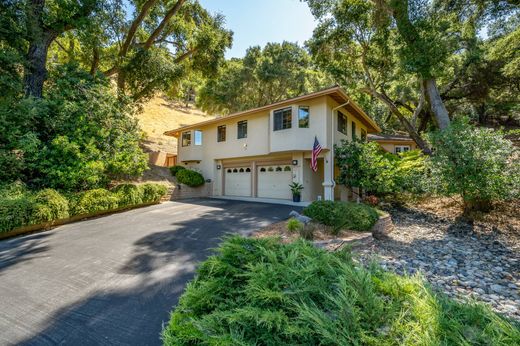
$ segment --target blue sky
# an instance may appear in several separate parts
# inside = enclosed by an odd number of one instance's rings
[[[222,13],[226,18],[226,27],[234,32],[233,47],[226,52],[226,58],[243,57],[247,48],[254,45],[264,46],[267,42],[280,42],[284,41],[297,42],[301,45],[312,36],[312,32],[316,24],[307,4],[298,0],[199,0],[203,7],[213,13]]]

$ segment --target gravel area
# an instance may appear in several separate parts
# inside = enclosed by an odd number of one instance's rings
[[[379,262],[382,267],[400,274],[407,273],[412,274],[419,272],[437,289],[457,299],[474,299],[489,304],[495,311],[520,321],[520,243],[517,237],[518,232],[502,231],[495,227],[480,227],[448,218],[436,217],[432,214],[408,209],[395,209],[390,211],[396,228],[386,240],[375,240],[367,246],[355,250],[356,258],[365,264],[373,260]]]

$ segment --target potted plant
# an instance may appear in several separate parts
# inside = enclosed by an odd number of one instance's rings
[[[300,202],[301,198],[301,190],[304,188],[303,185],[297,182],[294,182],[289,185],[289,186],[292,192],[293,198],[293,202]]]

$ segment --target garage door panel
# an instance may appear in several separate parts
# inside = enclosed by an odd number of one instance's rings
[[[248,167],[238,167],[234,168],[225,168],[225,196],[240,196],[251,197],[251,169]]]
[[[262,166],[258,167],[258,191],[257,196],[263,198],[286,199],[291,199],[292,195],[289,186],[292,181],[292,167],[288,165],[275,165],[273,166]]]

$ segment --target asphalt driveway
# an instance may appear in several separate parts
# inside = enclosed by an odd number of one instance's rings
[[[57,344],[84,345],[158,345],[162,324],[168,321],[170,310],[176,303],[186,284],[192,277],[198,263],[206,258],[227,232],[246,234],[256,229],[287,218],[289,212],[296,208],[288,206],[208,199],[166,203],[63,226],[51,231],[0,241],[0,345],[53,345]]]

